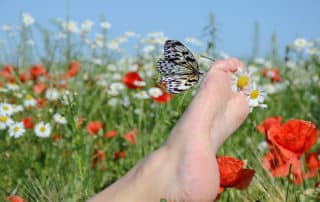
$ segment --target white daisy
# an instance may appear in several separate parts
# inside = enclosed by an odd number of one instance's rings
[[[58,113],[54,114],[53,118],[55,122],[56,122],[60,124],[66,124],[67,122],[66,118]]]
[[[249,106],[251,110],[255,107],[260,107],[264,108],[267,106],[264,104],[263,103],[266,96],[266,93],[260,88],[255,86],[257,85],[253,84],[250,90],[247,91],[248,96],[247,98],[249,102]]]
[[[6,87],[7,87],[8,90],[15,91],[19,89],[19,86],[17,84],[13,83],[7,83]]]
[[[37,101],[30,95],[28,93],[25,97],[24,104],[25,107],[29,107],[36,106],[37,105]]]
[[[4,130],[10,125],[14,122],[13,121],[10,117],[6,115],[1,115],[0,113],[0,130]]]
[[[143,81],[135,81],[132,83],[136,86],[142,87],[146,85],[147,84]]]
[[[238,68],[236,72],[233,74],[232,75],[232,89],[234,92],[238,92],[240,90],[247,90],[245,89],[249,88],[250,82],[250,78],[251,74],[249,73],[244,72],[244,70],[240,68]]]
[[[36,135],[37,136],[42,138],[49,137],[51,132],[51,127],[49,123],[48,123],[41,122],[37,123],[34,130]]]
[[[86,32],[89,32],[91,29],[94,23],[90,20],[89,21],[88,19],[84,21],[81,25],[82,29]]]
[[[149,97],[148,93],[145,91],[140,91],[132,95],[136,98],[139,99],[148,99]]]
[[[108,21],[104,21],[100,23],[100,25],[102,29],[109,29],[111,27],[111,23],[107,22]]]
[[[25,133],[26,130],[23,124],[24,123],[18,122],[10,124],[9,129],[9,135],[12,137],[17,138],[21,136]]]
[[[0,103],[0,114],[4,115],[8,115],[9,116],[13,114],[14,112],[12,105],[7,103]]]
[[[22,21],[24,26],[26,27],[30,26],[35,23],[35,21],[33,17],[28,13],[22,13]]]
[[[121,100],[121,104],[126,107],[128,107],[130,104],[130,100],[128,96],[126,96],[122,99],[124,100]]]
[[[298,49],[301,49],[306,47],[307,45],[307,41],[305,39],[301,38],[297,38],[294,42],[294,46]]]
[[[46,93],[45,95],[47,99],[53,101],[58,99],[59,97],[59,91],[57,89],[53,88],[49,89],[48,90],[47,88]]]
[[[163,94],[163,91],[159,88],[155,87],[153,87],[149,89],[148,92],[151,97],[156,98],[157,98]]]
[[[117,105],[119,101],[118,100],[117,98],[111,98],[112,99],[109,99],[107,104],[109,104],[107,105],[113,107]]]
[[[12,105],[13,114],[14,113],[15,113],[23,111],[23,106],[21,105]]]
[[[107,47],[113,50],[114,50],[118,49],[120,44],[119,43],[117,40],[113,39],[108,43]]]

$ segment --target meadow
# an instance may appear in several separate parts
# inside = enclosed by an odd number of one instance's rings
[[[108,33],[112,25],[103,19],[99,22],[86,21],[81,22],[59,19],[53,21],[50,29],[38,24],[30,14],[22,13],[20,25],[3,25],[2,30],[6,37],[0,43],[0,200],[18,201],[17,195],[27,201],[84,201],[121,177],[138,161],[155,149],[159,148],[194,96],[198,86],[179,95],[170,95],[158,85],[159,74],[156,70],[156,61],[163,55],[163,44],[167,38],[164,33],[154,32],[144,35],[128,31],[117,37],[110,39]],[[232,183],[224,186],[224,190],[220,195],[218,201],[320,201],[320,142],[319,138],[320,116],[320,40],[298,38],[287,45],[286,50],[277,50],[275,35],[270,42],[272,48],[269,55],[262,58],[252,57],[242,58],[251,74],[252,79],[266,91],[265,109],[254,108],[244,123],[225,143],[219,151],[218,156],[232,156],[244,162],[246,168],[254,170],[254,175],[249,186],[239,191]],[[204,52],[194,52],[203,72],[207,72],[211,62],[198,56],[204,54],[217,59],[224,59],[230,57],[225,53],[221,53],[215,49],[216,32],[214,23],[209,24],[206,30],[208,36],[206,42],[187,36],[185,40],[181,39],[191,50],[202,48]],[[278,141],[279,135],[275,138],[270,136],[278,131],[277,135],[285,132],[291,138]],[[295,154],[293,158],[286,156],[278,155],[278,150],[283,149]],[[100,28],[100,33],[91,33],[92,25]],[[134,47],[134,53],[126,51],[128,46]],[[290,120],[297,120],[289,127]],[[277,168],[286,170],[281,173]]]

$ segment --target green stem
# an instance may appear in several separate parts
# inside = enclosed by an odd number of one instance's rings
[[[287,202],[288,201],[288,197],[290,184],[290,178],[291,172],[292,164],[290,164],[288,178],[287,186],[286,193],[286,197],[285,201]]]
[[[217,60],[215,59],[210,57],[200,54],[200,57],[202,57],[210,60],[214,62]]]

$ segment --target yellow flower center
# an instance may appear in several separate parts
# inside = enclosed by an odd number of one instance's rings
[[[0,121],[4,123],[6,123],[8,118],[5,116],[0,116]]]
[[[32,96],[28,94],[29,95],[26,95],[25,99],[28,100],[32,100],[34,98]]]
[[[241,89],[242,88],[243,88],[248,85],[249,81],[249,80],[248,76],[244,75],[243,75],[239,77],[237,83],[237,87]]]
[[[252,99],[256,99],[259,95],[259,91],[257,90],[253,90],[250,95],[250,96]]]
[[[5,111],[8,111],[9,109],[9,107],[5,105],[1,108]]]
[[[40,126],[40,130],[43,134],[46,130],[46,127],[42,126],[41,128]]]
[[[18,132],[20,129],[20,127],[19,126],[15,126],[13,129],[14,132]]]

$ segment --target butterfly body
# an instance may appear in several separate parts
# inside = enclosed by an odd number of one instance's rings
[[[166,83],[166,87],[168,92],[174,94],[180,93],[187,90],[193,86],[199,81],[200,77],[203,73],[200,72],[198,64],[191,51],[180,42],[175,40],[166,40],[164,47],[164,57],[158,60],[157,65],[157,70],[161,73],[162,77],[161,77],[160,81]]]

